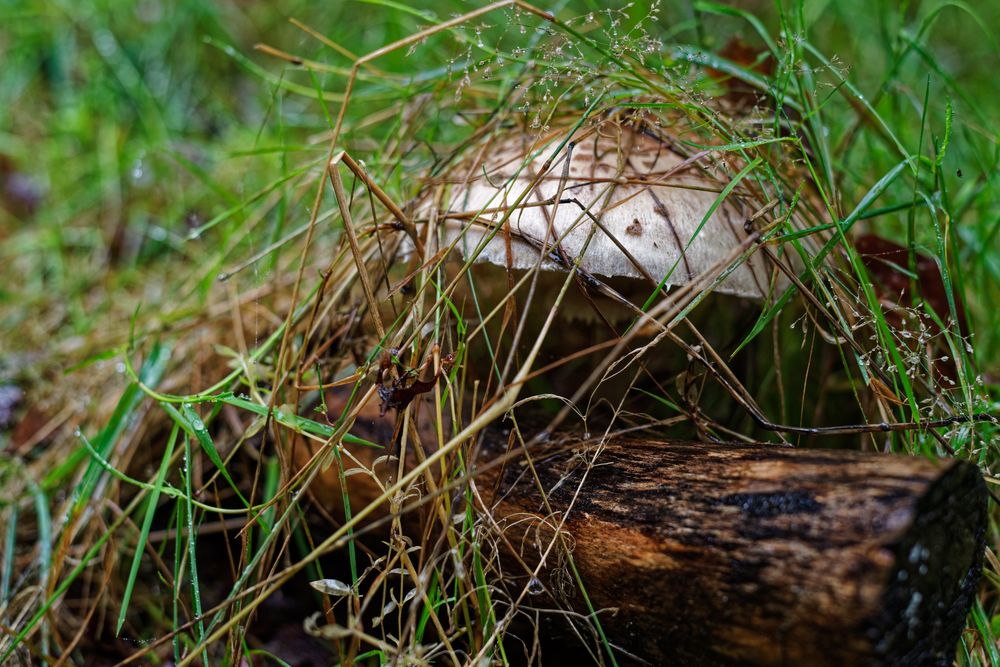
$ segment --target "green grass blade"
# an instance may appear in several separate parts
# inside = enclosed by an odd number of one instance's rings
[[[193,503],[189,501],[193,496],[191,477],[191,472],[193,464],[192,450],[189,438],[185,438],[184,463],[182,474],[184,483],[184,487],[188,500],[184,502],[184,515],[187,531],[188,561],[191,579],[190,583],[194,607],[194,612],[197,619],[196,627],[198,632],[197,640],[200,644],[204,642],[205,633],[199,578],[198,574],[196,542],[197,534],[194,519]],[[205,665],[209,665],[206,648]]]
[[[18,508],[16,504],[12,504],[9,508],[9,517],[7,523],[7,528],[5,536],[2,566],[2,570],[0,570],[0,606],[5,605],[7,603],[10,592],[10,583],[13,571],[14,553],[16,546],[16,536],[18,521]]]
[[[652,304],[657,294],[661,293],[667,281],[679,265],[684,257],[686,252],[719,207],[742,180],[752,173],[755,168],[762,163],[763,159],[758,157],[742,168],[723,189],[705,214],[677,259],[642,306],[642,310],[646,311]]]
[[[160,495],[179,432],[179,427],[175,424],[171,431],[156,479],[147,501],[147,506],[144,519],[136,546],[130,571],[121,603],[121,607],[116,626],[116,637],[119,636],[124,623],[134,586],[150,531]]]
[[[103,459],[107,459],[115,443],[128,424],[130,418],[144,397],[143,393],[137,384],[132,383],[125,390],[108,423],[93,441],[94,447]],[[156,386],[164,374],[170,355],[170,347],[155,343],[138,374],[139,379],[145,386]],[[101,466],[95,461],[91,461],[80,483],[75,490],[76,501],[73,510],[79,512],[88,501],[102,473]],[[44,478],[41,487],[46,488],[55,488],[63,477],[76,469],[77,465],[86,455],[86,450],[81,448],[74,452],[74,461],[59,467]]]
[[[278,423],[300,433],[305,433],[327,438],[333,437],[336,433],[336,428],[299,415],[288,414],[276,408],[271,409],[258,403],[228,394],[223,394],[208,400],[216,400],[251,412],[259,416],[269,416]],[[346,433],[343,437],[344,443],[380,448],[382,445]]]
[[[190,405],[183,403],[180,411],[167,403],[161,403],[162,407],[187,434],[195,439],[213,464],[228,483],[245,507],[249,508],[250,504],[242,494],[229,473],[203,421]]]
[[[807,280],[823,262],[827,255],[839,244],[846,233],[897,178],[906,166],[912,161],[908,158],[898,163],[875,184],[864,196],[851,213],[842,221],[837,222],[835,226],[839,233],[829,240],[814,258],[807,258],[810,266],[799,276],[803,281]],[[763,311],[752,329],[735,349],[733,356],[737,354],[747,345],[755,339],[790,300],[797,288],[793,285],[786,290],[769,309]]]

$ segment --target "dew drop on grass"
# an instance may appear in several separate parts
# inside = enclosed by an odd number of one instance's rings
[[[541,581],[537,577],[532,577],[529,581],[527,587],[527,592],[531,595],[539,595],[544,593],[545,588]]]
[[[100,54],[106,57],[113,55],[117,50],[117,45],[113,35],[110,31],[103,29],[95,32],[93,36],[94,43]]]
[[[132,180],[133,184],[140,184],[143,180],[145,173],[144,161],[140,158],[133,163],[130,175]]]

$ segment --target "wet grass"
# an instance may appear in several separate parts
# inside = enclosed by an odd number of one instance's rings
[[[297,620],[307,615],[327,658],[347,665],[402,654],[444,664],[508,663],[520,645],[504,636],[528,591],[499,586],[498,533],[465,476],[476,433],[514,406],[549,325],[508,365],[513,328],[472,272],[450,270],[435,256],[415,269],[394,256],[388,229],[418,212],[412,203],[490,132],[521,122],[531,130],[629,109],[655,119],[678,113],[695,125],[703,143],[738,161],[716,204],[745,187],[775,195],[773,241],[801,255],[801,288],[774,295],[727,351],[765,349],[774,362],[749,373],[756,409],[780,424],[836,426],[847,413],[866,423],[924,424],[884,436],[874,428],[845,436],[846,446],[973,459],[992,481],[998,427],[972,416],[997,414],[1000,361],[997,111],[992,107],[1000,7],[859,2],[726,5],[634,3],[621,11],[583,0],[545,9],[499,7],[449,25],[454,16],[479,9],[466,3],[255,3],[56,3],[25,0],[0,9],[0,180],[0,381],[26,392],[14,425],[0,425],[0,611],[2,660],[89,663],[89,658],[234,665],[244,654],[274,665],[311,641]],[[721,399],[738,417],[699,416],[673,388],[637,387],[627,408],[652,405],[696,434],[775,436],[754,425],[747,396]],[[410,372],[441,374],[410,411],[400,410],[390,452],[363,429],[384,363],[406,388]],[[958,664],[996,665],[1000,614],[994,521],[982,592],[958,651]],[[872,233],[903,246],[906,259],[890,268],[907,283],[903,311],[886,314],[864,258],[846,238]],[[724,75],[761,95],[754,126],[711,114],[711,98],[731,92]],[[291,649],[254,620],[281,613],[274,600],[307,581],[323,581],[289,613],[298,633]],[[592,608],[577,624],[598,638],[588,650],[595,661],[616,664],[618,656]],[[754,47],[751,61],[721,55],[733,35]],[[936,265],[942,288],[932,295],[919,268],[922,256]],[[590,605],[584,582],[569,556],[563,575]],[[435,530],[414,533],[403,507],[430,517]],[[374,489],[364,503],[346,490],[359,479]],[[477,344],[486,349],[487,374],[469,361]],[[639,306],[654,313],[664,295],[653,289]],[[695,318],[702,294],[673,311]],[[854,342],[819,351],[823,335]],[[357,59],[395,42],[398,46],[364,62]]]

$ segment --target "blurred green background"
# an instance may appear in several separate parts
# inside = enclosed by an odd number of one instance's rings
[[[121,337],[122,323],[140,302],[163,313],[198,307],[210,288],[177,292],[170,280],[198,266],[217,263],[219,247],[228,248],[226,262],[250,254],[237,215],[196,241],[188,238],[189,231],[254,195],[306,154],[316,158],[326,146],[316,139],[330,124],[313,92],[342,90],[345,78],[341,72],[319,72],[311,79],[289,63],[252,50],[260,42],[340,68],[350,66],[350,59],[288,22],[293,17],[352,53],[365,53],[430,24],[482,5],[458,1],[399,4],[391,2],[73,2],[14,0],[0,6],[0,178],[3,182],[0,224],[0,341],[8,376],[15,365],[25,373],[26,361],[12,353],[31,354],[34,369],[51,368]],[[975,320],[980,364],[996,372],[1000,321],[995,308],[1000,272],[996,187],[997,109],[994,100],[1000,53],[994,28],[1000,24],[1000,3],[850,2],[734,3],[754,14],[772,35],[778,32],[781,11],[797,17],[809,38],[868,99],[877,99],[877,110],[915,152],[919,143],[923,97],[930,90],[929,130],[940,132],[947,98],[955,105],[955,130],[945,165],[953,193],[965,188],[969,202],[957,232],[967,294]],[[649,32],[667,45],[690,44],[717,51],[735,34],[752,45],[761,43],[745,19],[706,12],[695,2],[666,2]],[[400,50],[378,61],[378,68],[407,77],[439,70],[464,53],[459,40],[439,40],[413,52]],[[843,160],[860,191],[879,173],[878,155],[866,156],[862,142]],[[257,243],[276,238],[304,216],[285,210],[254,231]],[[562,17],[606,10],[606,4],[582,0],[548,5]],[[644,15],[649,7],[641,3],[620,4],[623,25]],[[478,23],[487,34],[505,20],[499,12]],[[854,118],[826,117],[836,137]],[[883,219],[880,231],[891,236],[895,222]]]

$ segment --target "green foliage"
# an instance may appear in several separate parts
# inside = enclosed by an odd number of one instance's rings
[[[354,261],[341,237],[344,222],[332,197],[314,200],[329,158],[345,148],[394,203],[409,204],[491,118],[523,116],[536,131],[570,108],[580,117],[618,109],[690,115],[714,148],[744,161],[715,204],[745,182],[779,197],[775,218],[810,209],[812,226],[777,225],[768,239],[803,257],[800,277],[830,309],[831,332],[858,332],[858,345],[838,348],[824,387],[868,419],[874,379],[895,397],[888,416],[898,423],[997,412],[1000,407],[1000,251],[999,113],[992,104],[1000,50],[991,26],[1000,24],[1000,6],[862,1],[755,4],[752,11],[715,3],[636,2],[620,10],[592,0],[557,2],[553,22],[521,9],[501,8],[396,48],[351,70],[357,57],[478,8],[460,0],[410,4],[379,0],[316,3],[88,2],[17,0],[0,12],[0,357],[0,382],[23,384],[52,432],[25,451],[10,449],[11,434],[0,432],[0,540],[0,621],[14,633],[0,643],[3,660],[31,652],[55,658],[52,609],[72,593],[110,609],[107,631],[133,637],[149,659],[234,664],[241,650],[279,663],[284,657],[252,645],[246,621],[273,592],[303,573],[321,579],[334,549],[347,551],[347,594],[311,599],[332,621],[317,629],[344,663],[386,660],[395,637],[439,658],[456,653],[448,641],[506,664],[510,658],[502,637],[512,609],[491,584],[498,568],[480,511],[462,476],[469,447],[444,448],[452,434],[436,433],[440,449],[409,471],[387,451],[378,466],[398,466],[387,482],[376,479],[381,504],[398,510],[408,484],[440,471],[442,488],[425,499],[445,524],[431,564],[407,549],[397,514],[378,520],[379,505],[354,507],[345,489],[352,477],[377,476],[354,456],[375,443],[351,433],[351,413],[370,386],[385,341],[340,353],[347,362],[329,369],[319,352],[297,367],[289,359],[365,315],[349,275],[334,271]],[[490,373],[476,391],[499,391],[510,337],[469,323],[501,318],[469,274],[469,304],[454,299],[444,267],[431,263],[416,274],[414,289],[432,302],[418,340],[397,353],[398,365],[416,368],[432,356],[428,342],[451,344],[457,360],[429,401],[459,429],[477,424],[464,410],[468,349],[485,340]],[[906,247],[912,293],[921,293],[915,269],[919,256],[931,257],[942,275],[947,313],[918,298],[910,308],[941,331],[919,343],[946,353],[959,369],[954,379],[935,376],[935,361],[910,346],[910,331],[887,318],[863,260],[846,238],[865,229]],[[798,352],[801,291],[792,288],[764,307],[731,354],[768,338],[787,354],[758,378],[761,411],[800,424],[819,392],[809,348]],[[998,425],[963,422],[859,440],[901,452],[944,455],[943,442],[993,475]],[[959,652],[960,664],[997,665],[998,574],[991,563]],[[765,99],[753,131],[705,113],[706,100],[727,90],[720,76],[741,80]],[[329,469],[340,483],[329,527],[319,536],[306,501],[310,484]],[[360,231],[386,220],[383,206],[354,172],[345,181]],[[353,615],[379,618],[378,637],[337,634]],[[381,561],[358,539],[388,523],[392,533]],[[721,55],[734,34],[762,54],[752,63]],[[670,416],[686,410],[677,395],[636,391]],[[343,405],[329,406],[317,386],[354,386]],[[288,457],[303,441],[322,444],[308,464]],[[395,267],[376,288],[391,295],[407,272]],[[617,657],[590,607],[602,654],[614,665]],[[785,181],[789,161],[810,175],[810,187]],[[566,576],[590,605],[584,582],[570,556]],[[206,535],[220,526],[228,537],[223,557]],[[802,242],[814,236],[826,239],[820,252],[808,255]],[[412,314],[404,310],[386,320],[391,335]],[[407,619],[403,606],[418,598],[421,612]],[[15,596],[33,585],[42,591],[26,602]],[[91,577],[109,562],[108,585]],[[143,351],[145,361],[136,374],[129,359]],[[361,586],[373,585],[377,593],[362,601]],[[965,310],[971,335],[956,325]],[[846,260],[831,272],[830,256]]]

